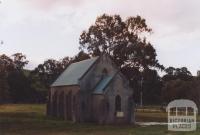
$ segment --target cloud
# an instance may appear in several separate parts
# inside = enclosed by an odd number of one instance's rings
[[[27,3],[25,4],[27,4],[31,7],[36,8],[38,9],[47,11],[52,9],[56,7],[63,7],[61,6],[67,7],[71,7],[69,6],[75,7],[79,6],[84,3],[85,0],[28,0],[30,1],[25,0],[23,1]]]
[[[79,44],[78,41],[80,33],[94,23],[96,17],[104,13],[113,14],[119,14],[125,19],[129,16],[133,16],[140,15],[146,19],[148,25],[153,28],[154,33],[147,38],[156,46],[159,62],[165,65],[180,66],[184,65],[191,68],[194,74],[199,67],[197,62],[197,58],[200,57],[199,53],[200,49],[199,45],[200,43],[200,8],[199,10],[200,0],[147,0],[111,0],[107,1],[101,0],[19,0],[2,0],[2,4],[0,6],[0,38],[4,40],[5,44],[4,46],[0,48],[0,53],[6,53],[11,54],[17,52],[24,52],[30,59],[30,61],[36,61],[28,67],[32,67],[35,63],[35,66],[50,57],[58,59],[68,55],[72,56],[77,53]]]

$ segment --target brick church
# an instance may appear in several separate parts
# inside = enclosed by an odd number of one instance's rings
[[[134,123],[134,111],[133,90],[129,87],[129,82],[116,66],[108,54],[103,54],[103,55],[71,64],[57,79],[51,86],[49,93],[49,99],[47,107],[47,113],[51,116],[63,118],[63,119],[75,122],[94,122],[102,124],[127,123]]]

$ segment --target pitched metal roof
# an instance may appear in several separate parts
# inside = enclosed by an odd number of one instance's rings
[[[89,59],[74,63],[71,64],[57,79],[51,86],[60,86],[73,85],[77,85],[78,83],[78,81],[88,70],[98,58],[99,57],[96,57]]]
[[[104,90],[109,83],[112,79],[114,76],[107,76],[105,77],[98,83],[93,92],[93,94],[103,94],[104,92]]]

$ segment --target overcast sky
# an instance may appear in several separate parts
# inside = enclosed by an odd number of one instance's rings
[[[1,0],[0,9],[0,40],[4,40],[4,44],[0,46],[0,54],[4,53],[10,55],[19,52],[26,54],[27,58],[30,62],[27,68],[34,68],[38,64],[49,58],[59,59],[65,56],[73,56],[78,52],[79,40],[79,36],[83,30],[85,30],[95,21],[96,17],[104,13],[111,14],[120,14],[124,20],[129,16],[134,16],[139,15],[146,19],[148,25],[152,28],[154,33],[147,38],[153,44],[157,51],[158,56],[157,57],[160,63],[166,66],[180,67],[185,66],[195,75],[197,70],[200,69],[200,0]]]

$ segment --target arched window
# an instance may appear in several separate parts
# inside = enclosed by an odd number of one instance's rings
[[[121,98],[118,94],[115,98],[115,111],[117,112],[121,111]]]
[[[106,102],[106,109],[108,113],[110,109],[110,107],[109,102]]]
[[[73,104],[72,112],[74,112],[76,107],[76,96],[74,94],[72,99],[73,99],[72,105]]]
[[[52,108],[51,102],[52,98],[51,100],[51,90],[49,90],[48,93],[47,106],[47,115],[51,115],[51,109],[52,111],[51,106]]]
[[[102,71],[102,77],[106,77],[108,74],[108,72],[106,68],[105,67]]]
[[[82,101],[81,106],[82,112],[85,112],[85,103],[86,102]]]
[[[63,91],[59,94],[58,99],[58,114],[59,112],[58,116],[61,118],[64,118],[64,91]]]
[[[53,111],[52,112],[53,116],[57,116],[57,100],[58,92],[56,90],[53,95],[52,101],[53,103],[52,107]]]

